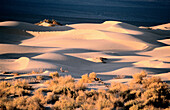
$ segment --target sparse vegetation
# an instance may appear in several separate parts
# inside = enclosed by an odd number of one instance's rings
[[[14,99],[10,98],[1,98],[0,101],[0,109],[5,110],[16,110],[14,109],[21,110],[44,110],[43,104],[42,106],[39,99],[37,98],[39,97],[31,96],[33,97],[25,96],[20,96],[22,97],[12,98]]]
[[[19,73],[11,73],[15,76],[19,76]]]
[[[43,73],[43,70],[35,71],[34,70],[30,73],[27,74],[39,74]]]
[[[109,59],[103,57],[99,57],[100,61],[103,63],[108,63],[105,61]]]
[[[133,77],[133,81],[137,83],[140,83],[141,85],[143,78],[147,76],[147,73],[144,71],[142,71],[142,72],[134,74]]]
[[[18,96],[22,96],[26,94],[30,94],[30,91],[29,90],[33,88],[24,80],[22,82],[21,80],[17,80],[17,81],[12,82],[14,83],[10,83],[6,81],[4,81],[0,82],[0,95],[1,99],[3,97],[8,97],[15,96],[13,97]]]
[[[45,20],[38,22],[40,23],[35,23],[35,25],[39,25],[44,22],[47,23],[49,23],[51,27],[58,25],[62,26],[62,24],[61,24],[55,20],[53,19],[51,20],[47,19],[43,19]]]
[[[55,72],[51,72],[49,76],[53,78],[58,77],[59,77],[59,73],[57,71]]]
[[[122,79],[126,77],[123,75],[118,75],[114,78],[117,79]]]
[[[69,76],[59,76],[58,72],[51,73],[54,79],[47,80],[45,83],[48,86],[45,88],[40,88],[31,93],[30,91],[32,88],[29,83],[24,80],[16,80],[15,82],[11,83],[3,81],[0,84],[0,109],[5,109],[9,110],[14,109],[34,109],[41,110],[45,109],[46,104],[51,104],[51,109],[58,110],[72,110],[78,108],[84,110],[111,110],[115,109],[124,110],[137,110],[142,109],[146,110],[151,109],[151,110],[162,109],[168,109],[170,100],[170,90],[167,84],[157,77],[147,77],[146,72],[136,73],[138,74],[133,75],[133,79],[131,83],[127,84],[112,82],[110,86],[108,86],[108,90],[89,90],[91,91],[86,90],[86,83],[90,83],[97,80],[97,76],[95,72],[81,76],[83,78],[76,82],[73,77]]]
[[[97,77],[95,76],[97,76],[96,73],[93,72],[91,73],[88,75],[89,74],[82,75],[82,78],[78,81],[81,82],[86,83],[90,83],[96,80]]]
[[[63,72],[68,72],[68,70],[64,70],[61,66],[60,71]]]
[[[44,76],[36,76],[36,79],[39,80],[43,80],[44,78]]]

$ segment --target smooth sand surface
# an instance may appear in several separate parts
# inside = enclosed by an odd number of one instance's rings
[[[145,28],[140,28],[129,24],[116,21],[107,21],[103,23],[99,24],[88,23],[76,24],[62,26],[48,27],[48,23],[44,23],[44,26],[39,26],[32,24],[22,22],[12,21],[7,21],[3,22],[0,22],[0,71],[17,72],[22,73],[29,72],[33,70],[37,71],[42,69],[48,71],[47,73],[53,71],[57,71],[63,75],[71,75],[76,78],[80,78],[84,74],[92,72],[96,72],[99,78],[100,78],[106,82],[115,81],[121,82],[125,83],[131,80],[133,74],[144,70],[148,72],[149,76],[157,76],[161,77],[165,81],[170,81],[170,48],[169,44],[170,40],[170,24],[167,24],[151,27],[153,30]],[[121,79],[116,79],[114,78],[121,75],[125,76]],[[67,70],[67,72],[61,72],[61,66],[63,70]],[[90,87],[93,88],[94,85]]]

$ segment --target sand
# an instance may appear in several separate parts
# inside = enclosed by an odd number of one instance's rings
[[[131,80],[133,74],[145,70],[149,76],[156,76],[161,77],[163,81],[170,82],[170,28],[170,24],[166,24],[152,27],[148,28],[141,28],[125,23],[117,21],[107,21],[103,23],[99,24],[88,23],[65,25],[67,26],[60,26],[48,27],[48,23],[44,23],[44,26],[38,26],[33,24],[15,21],[6,21],[4,22],[0,22],[0,71],[15,72],[23,73],[30,72],[33,70],[37,71],[40,70],[47,70],[44,74],[48,74],[53,71],[58,71],[62,75],[71,75],[76,78],[80,78],[84,74],[92,72],[96,72],[99,78],[106,82],[116,81],[125,83]],[[121,79],[116,79],[114,78],[121,75],[125,76]],[[67,70],[67,72],[61,72],[61,66],[63,70]],[[90,87],[93,88],[94,84]],[[104,86],[99,86],[102,88]]]

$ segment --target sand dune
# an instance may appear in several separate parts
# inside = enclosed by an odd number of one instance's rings
[[[163,24],[155,26],[149,27],[140,27],[143,28],[147,28],[155,30],[170,30],[170,23],[166,23],[168,24]]]
[[[82,74],[93,72],[96,72],[100,78],[107,82],[113,80],[121,82],[127,82],[131,80],[133,74],[139,72],[143,70],[147,71],[149,75],[154,76],[159,76],[163,78],[163,80],[167,81],[169,80],[170,64],[170,51],[169,40],[168,35],[170,37],[169,24],[160,25],[158,26],[152,27],[153,30],[144,29],[125,23],[117,21],[107,21],[103,23],[99,24],[88,23],[76,24],[61,26],[47,27],[47,25],[43,26],[38,26],[33,24],[21,22],[12,21],[0,22],[0,71],[19,72],[29,72],[33,70],[37,70],[42,69],[49,71],[60,71],[61,67],[69,72],[65,73],[60,72],[60,74],[70,74],[79,79]],[[112,79],[118,75],[125,75],[124,79]],[[160,29],[157,32],[156,29]]]
[[[21,70],[25,69],[29,63],[29,58],[25,57],[22,57],[16,60],[14,61],[19,64],[20,67],[18,68]]]
[[[9,54],[10,53],[11,54],[16,53],[20,54],[19,53],[21,54],[26,53],[40,53],[47,52],[55,50],[57,50],[57,48],[49,48],[45,47],[47,48],[43,47],[38,47],[24,46],[13,44],[0,44],[0,54]]]
[[[3,62],[1,59],[1,64],[0,69],[5,71],[16,70],[22,70],[26,68],[28,66],[29,62],[29,58],[25,57],[21,57],[21,58],[11,61]]]
[[[156,48],[152,51],[144,52],[141,54],[146,55],[157,57],[165,57],[170,55],[170,46],[163,46],[165,47],[160,47]]]
[[[142,61],[135,63],[134,64],[138,67],[144,67],[157,68],[170,68],[170,64],[168,63],[164,63],[163,61],[151,60],[149,61]]]
[[[63,33],[64,34],[59,34],[56,32],[57,33],[51,36],[49,34],[48,37],[40,37],[46,35],[49,33],[42,33],[42,35],[37,35],[37,34],[34,36],[38,36],[38,37],[26,40],[23,41],[21,45],[38,46],[57,47],[77,48],[81,48],[95,50],[142,50],[148,47],[147,43],[141,41],[141,40],[131,37],[133,36],[128,35],[113,33],[103,32],[92,30],[74,30],[74,31]],[[136,47],[135,47],[132,45],[136,45]],[[98,37],[95,36],[97,35]],[[41,41],[39,42],[36,41]],[[113,44],[114,42],[114,46]]]
[[[166,39],[162,40],[158,40],[158,41],[168,45],[170,45],[170,39]]]

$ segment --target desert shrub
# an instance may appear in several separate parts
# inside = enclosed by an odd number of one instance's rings
[[[126,77],[123,75],[118,75],[114,78],[117,79],[122,79]]]
[[[87,88],[85,84],[82,82],[75,82],[75,90],[85,90]]]
[[[91,73],[88,75],[89,74],[82,75],[82,78],[78,81],[80,82],[87,83],[91,83],[96,80],[97,76],[96,73],[93,72]]]
[[[55,72],[51,72],[49,76],[53,77],[51,78],[59,77],[59,73],[57,71]]]
[[[55,20],[53,19],[51,20],[47,19],[43,19],[45,20],[38,22],[40,23],[35,23],[35,25],[39,25],[44,22],[51,24],[50,25],[50,26],[54,26],[58,25],[62,26],[62,24],[61,24]]]
[[[20,96],[26,95],[32,93],[30,91],[26,90],[25,90],[22,88],[11,86],[8,91],[5,92],[8,94],[9,97],[9,95]]]
[[[2,81],[1,83],[0,81],[0,87],[3,88],[10,87],[12,85],[10,83],[6,81]]]
[[[151,84],[155,83],[160,84],[158,83],[163,83],[159,77],[150,77],[152,78],[148,78],[142,81],[142,87],[144,88],[148,88]]]
[[[19,73],[11,73],[15,76],[19,76]]]
[[[139,107],[135,110],[139,110],[138,109],[143,107],[142,102],[143,104],[143,100],[140,99],[140,98],[136,98],[138,99],[132,100],[127,101],[124,105],[126,109],[133,109],[132,110],[137,107]],[[138,106],[135,106],[136,105]],[[131,107],[132,107],[133,108],[131,108]]]
[[[86,102],[87,96],[84,91],[78,91],[78,96],[76,98],[76,103],[79,105],[81,105]]]
[[[100,98],[97,100],[95,105],[98,110],[106,109],[110,109],[110,110],[114,108],[114,103],[107,99],[102,97],[98,97]]]
[[[109,86],[109,91],[114,93],[123,92],[128,90],[128,85],[127,85],[120,83],[112,82],[110,88]]]
[[[6,108],[6,104],[9,100],[10,101],[7,97],[0,97],[0,109],[5,110]]]
[[[95,107],[96,106],[92,103],[88,103],[86,102],[82,104],[81,107],[83,110],[96,110]]]
[[[138,105],[134,105],[130,107],[129,110],[139,110],[139,106]]]
[[[39,88],[35,91],[46,92],[50,92],[52,91],[47,88]]]
[[[91,91],[85,91],[86,94],[88,98],[91,97],[95,100],[96,100],[98,96],[98,92],[92,89]]]
[[[147,106],[147,105],[142,109],[145,110],[170,110],[167,108],[168,109],[159,108],[155,108],[155,107],[151,105]]]
[[[59,96],[53,92],[48,92],[46,98],[46,102],[48,103],[52,103],[52,104],[59,100]]]
[[[137,90],[133,89],[135,90],[132,89],[130,92],[130,94],[135,94],[136,99],[137,98],[141,96],[141,92],[143,92],[141,90]]]
[[[28,82],[28,80],[27,82],[24,78],[24,80],[17,80],[14,82],[14,86],[17,87],[30,90],[31,88],[32,90],[32,86],[30,86],[30,84]]]
[[[127,109],[132,109],[132,110],[137,108],[140,109],[147,109],[149,107],[156,109],[159,107],[163,108],[167,108],[169,106],[170,92],[168,85],[164,82],[162,82],[160,78],[156,77],[152,77],[143,79],[142,77],[144,77],[147,75],[143,73],[143,75],[142,75],[138,73],[136,76],[139,76],[136,78],[140,80],[138,80],[134,79],[137,81],[138,84],[140,81],[140,85],[138,85],[138,90],[135,89],[137,88],[130,88],[132,89],[130,93],[131,94],[135,94],[135,95],[134,99],[129,101],[128,99],[126,103],[125,102],[125,106],[129,108]]]
[[[35,71],[34,70],[31,72],[27,74],[39,74],[43,73],[43,70]]]
[[[41,105],[39,100],[36,98],[35,97],[21,96],[22,97],[18,97],[13,99],[3,99],[3,103],[1,100],[0,108],[4,108],[4,110],[16,110],[14,109],[21,110],[44,110],[44,109],[43,105]]]
[[[89,74],[89,78],[91,81],[95,81],[95,79],[97,76],[95,72],[93,72]]]
[[[68,93],[71,97],[75,97],[76,93],[76,91],[83,90],[86,88],[84,84],[83,83],[79,83],[74,81],[74,80],[75,79],[70,76],[64,76],[66,77],[60,76],[62,77],[57,77],[49,81],[48,82],[48,90],[50,90],[55,93],[58,94],[63,94],[67,95]]]
[[[31,91],[27,90],[32,88],[25,80],[21,81],[22,80],[18,80],[14,81],[14,83],[10,83],[5,81],[0,82],[0,97],[7,97],[11,95],[16,96],[22,96],[28,94],[30,94],[30,92]]]
[[[114,107],[122,107],[124,102],[123,98],[118,96],[119,95],[115,94],[109,93],[108,90],[106,94],[108,99],[111,100],[112,103],[113,101]]]
[[[170,105],[168,105],[170,97],[170,92],[168,86],[165,82],[162,82],[160,78],[156,77],[147,78],[143,79],[145,76],[146,78],[147,73],[143,72],[135,74],[132,76],[134,77],[133,82],[135,81],[134,85],[129,87],[127,85],[120,83],[115,83],[113,82],[110,87],[108,92],[109,92],[118,96],[118,97],[122,97],[124,104],[124,108],[127,109],[132,109],[130,110],[137,109],[143,109],[146,107],[151,106],[156,107],[155,109],[159,107],[164,108],[166,108]],[[135,84],[136,83],[138,84]],[[111,96],[110,97],[111,99]]]
[[[62,26],[62,24],[61,24],[55,20],[53,19],[52,18],[52,22],[54,25],[58,25]]]
[[[69,76],[58,76],[45,82],[47,88],[40,88],[34,91],[29,97],[25,95],[30,93],[29,89],[33,89],[26,80],[17,80],[13,82],[9,82],[5,81],[0,82],[0,109],[10,110],[17,109],[32,109],[43,110],[46,104],[51,104],[51,109],[61,110],[65,109],[66,110],[80,109],[81,110],[113,110],[117,109],[124,110],[137,110],[141,109],[148,110],[167,109],[168,110],[169,106],[170,92],[169,86],[158,77],[143,78],[147,75],[142,73],[135,75],[134,76],[133,84],[129,86],[132,83],[127,84],[112,82],[108,89],[108,90],[85,90],[86,86],[84,83],[95,81],[96,77],[97,79],[96,73],[90,73],[92,74],[82,76],[81,81],[76,82],[73,77]],[[85,80],[83,83],[82,79]],[[135,79],[135,84],[134,82]]]
[[[0,97],[4,97],[5,95],[5,97],[9,95],[7,92],[8,91],[9,91],[10,86],[11,88],[11,84],[6,81],[4,81],[0,83]]]
[[[80,80],[80,82],[87,83],[91,83],[91,81],[88,76],[88,74],[82,75],[82,78]]]
[[[141,85],[143,78],[147,76],[147,73],[144,71],[139,72],[141,73],[137,73],[133,75],[133,81],[136,83],[140,83]]]
[[[6,85],[3,87],[6,87],[8,91],[5,91],[5,95],[4,96],[0,98],[0,107],[1,109],[10,110],[18,109],[22,110],[20,109],[26,109],[24,110],[28,109],[28,110],[32,109],[33,110],[33,109],[42,110],[44,109],[43,105],[45,104],[45,100],[43,94],[39,93],[36,92],[32,97],[26,96],[21,96],[24,95],[27,91],[30,95],[30,91],[26,90],[22,89],[24,88],[20,88],[18,87],[23,87],[18,85],[16,87],[12,85],[8,86],[7,85],[9,84],[5,83],[2,85]],[[7,97],[10,95],[17,95],[20,97],[13,97],[15,98]]]
[[[34,98],[39,101],[40,104],[42,105],[46,104],[46,97],[43,93],[42,91],[37,90],[33,93],[35,94],[31,97]]]
[[[170,92],[167,84],[166,83],[161,81],[160,78],[154,77],[146,79],[143,82],[143,86],[145,89],[145,90],[142,95],[142,99],[143,97],[145,101],[144,104],[147,105],[153,105],[155,107],[164,107],[164,108],[168,107],[170,98]]]
[[[81,98],[81,105],[82,109],[86,109],[84,110],[90,109],[90,110],[94,109],[98,110],[99,109],[110,109],[114,107],[114,102],[113,102],[108,98],[106,94],[107,92],[104,90],[100,90],[96,91],[94,90],[90,90],[92,91],[87,91],[84,93],[80,93],[83,95],[77,97],[80,98]]]
[[[122,99],[120,98],[116,98],[115,95],[112,94],[107,91],[103,90],[97,90],[99,91],[93,90],[89,91],[85,91],[85,93],[80,93],[83,94],[80,98],[81,98],[81,105],[80,105],[83,110],[95,110],[93,109],[98,110],[109,110],[118,108],[123,106]],[[79,99],[79,96],[78,97]]]
[[[74,99],[73,98],[69,98],[69,97],[63,95],[63,97],[62,95],[59,99],[59,101],[56,101],[53,107],[53,109],[58,110],[72,110],[76,108],[77,108],[77,106]]]
[[[136,94],[135,93],[131,93],[131,90],[129,90],[121,92],[120,96],[123,97],[123,98],[125,102],[130,100],[134,100],[136,98]]]
[[[43,80],[45,78],[42,76],[36,76],[36,79],[39,80]]]
[[[54,93],[55,92],[51,92],[50,90],[47,89],[49,88],[38,88],[34,93],[34,97],[38,97],[39,100],[41,100],[41,104],[54,103],[56,102],[54,101],[57,101],[59,97],[59,95]],[[47,93],[47,95],[43,95],[46,93]]]
[[[41,104],[41,100],[37,99],[37,97],[33,97],[35,96],[28,98],[26,104],[26,106],[25,106],[27,110],[45,110],[44,106]]]

